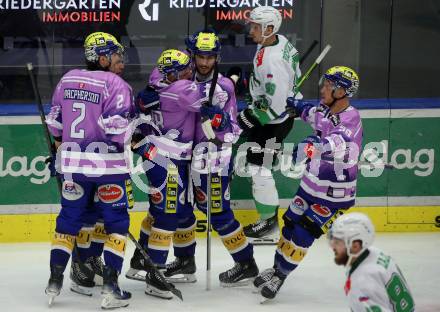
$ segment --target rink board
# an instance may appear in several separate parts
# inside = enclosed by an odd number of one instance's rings
[[[387,207],[384,206],[380,207],[355,207],[349,211],[358,211],[367,213],[372,219],[377,230],[381,232],[419,232],[436,231],[440,232],[440,206],[401,206]],[[53,236],[53,232],[55,225],[56,213],[50,214],[32,214],[0,215],[0,243],[9,242],[37,242],[50,241]],[[235,209],[234,211],[237,218],[242,224],[247,224],[257,219],[257,212],[253,209]],[[137,211],[130,213],[130,231],[137,237],[139,232],[141,223],[146,214],[145,212]],[[196,210],[197,222],[197,237],[206,237],[206,219],[204,215]],[[280,223],[282,223],[281,214],[285,210],[281,208],[280,219]]]
[[[364,133],[364,153],[366,144],[379,141],[385,149],[379,156],[386,163],[393,165],[394,169],[386,169],[377,177],[367,176],[368,160],[361,156],[364,165],[359,170],[356,208],[366,212],[372,217],[379,231],[440,231],[440,219],[440,171],[438,154],[440,150],[440,109],[436,107],[423,109],[369,109],[361,110]],[[55,180],[50,178],[44,162],[47,155],[41,123],[37,116],[9,116],[0,118],[0,197],[0,242],[48,241],[55,224],[54,220],[59,210],[59,197]],[[253,205],[250,178],[236,176],[231,183],[231,199],[238,219],[244,224],[248,224],[257,218]],[[281,207],[287,207],[299,184],[299,180],[287,177],[282,171],[278,170],[273,173],[281,200]],[[146,210],[146,195],[135,187],[135,197],[137,204],[132,214],[132,230],[135,235]],[[311,133],[311,127],[297,120],[293,130],[289,135],[285,142],[297,142]],[[204,219],[199,214],[198,229],[200,236],[206,227]],[[410,104],[417,108],[418,103]]]

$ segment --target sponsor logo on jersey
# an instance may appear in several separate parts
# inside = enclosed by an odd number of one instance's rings
[[[105,203],[114,203],[118,201],[123,197],[124,193],[124,191],[121,186],[114,184],[106,184],[108,185],[103,185],[98,188],[98,196],[101,201]]]
[[[311,205],[311,208],[314,212],[320,216],[325,217],[329,217],[331,214],[331,212],[329,208],[321,205],[319,204],[315,204]]]
[[[62,197],[68,200],[73,201],[80,199],[84,194],[84,191],[82,187],[78,184],[74,182],[70,181],[64,181],[62,187]]]
[[[179,196],[179,202],[182,206],[183,205],[185,204],[186,196],[185,197],[186,193],[186,189],[183,189]]]
[[[273,75],[269,73],[269,75],[268,73],[266,77],[269,79],[273,78]]]
[[[264,52],[265,50],[263,47],[262,50],[261,48],[257,54],[256,59],[256,66],[258,67],[262,65],[263,63]]]
[[[290,210],[296,214],[301,215],[303,214],[308,206],[306,202],[300,197],[296,195],[292,203],[289,208],[290,208]]]
[[[351,289],[351,280],[349,276],[348,279],[347,279],[345,284],[344,287],[345,294],[348,295],[348,294]]]
[[[149,195],[150,197],[151,202],[156,205],[158,205],[163,202],[164,196],[163,198],[163,194],[159,191],[160,190],[154,189],[152,193]]]
[[[201,204],[205,204],[207,202],[207,198],[206,194],[200,187],[196,187],[196,199],[197,203]]]

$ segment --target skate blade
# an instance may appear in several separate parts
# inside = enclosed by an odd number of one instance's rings
[[[53,305],[56,295],[48,295],[48,306],[51,307]]]
[[[274,299],[267,298],[263,296],[261,296],[260,299],[260,304],[265,304],[273,300]]]
[[[95,274],[94,278],[95,286],[103,286],[103,277],[97,274]]]
[[[146,276],[139,273],[142,272],[146,274],[144,271],[142,271],[130,268],[125,275],[127,279],[135,280],[145,282],[146,278],[144,277]]]
[[[92,296],[92,288],[81,286],[73,282],[72,281],[70,288],[71,291],[78,294],[88,296]]]
[[[173,294],[169,291],[161,291],[155,288],[148,285],[147,286],[145,292],[145,294],[159,298],[169,300],[173,298]]]
[[[220,282],[220,284],[222,287],[229,288],[238,287],[247,286],[251,284],[255,278],[256,277],[251,277],[253,278],[247,278],[234,283],[230,283]]]
[[[253,245],[255,246],[262,245],[277,245],[279,240],[279,238],[255,238],[247,237],[248,241]]]
[[[123,307],[127,307],[129,304],[128,300],[120,300],[115,298],[110,294],[106,295],[103,295],[103,298],[101,304],[101,308],[105,310],[112,309],[114,309]]]
[[[252,293],[257,294],[261,293],[261,289],[268,283],[265,283],[263,284],[258,287],[256,287],[254,286],[252,290]]]
[[[193,283],[197,282],[197,279],[195,275],[193,274],[179,274],[178,276],[166,277],[166,281],[170,283]]]

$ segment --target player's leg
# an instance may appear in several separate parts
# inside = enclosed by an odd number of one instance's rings
[[[129,292],[120,290],[118,282],[118,277],[121,272],[125,251],[129,226],[129,217],[127,209],[132,208],[134,204],[131,187],[131,180],[118,180],[111,183],[101,183],[97,185],[97,190],[99,202],[97,204],[101,210],[104,221],[105,232],[107,233],[108,237],[104,244],[104,256],[105,264],[103,274],[103,283],[101,307],[105,309],[115,308],[128,306],[131,295]]]
[[[170,282],[179,283],[189,283],[196,282],[195,272],[196,272],[195,254],[196,242],[195,232],[196,226],[196,218],[194,214],[192,196],[192,183],[188,174],[188,186],[185,191],[185,201],[177,215],[178,219],[178,223],[177,228],[173,236],[174,260],[166,265],[166,269],[164,274]],[[187,171],[189,172],[190,166],[188,163]]]
[[[169,280],[170,282],[185,283],[191,283],[196,282],[196,278],[195,274],[196,270],[195,256],[196,240],[195,236],[196,220],[192,206],[188,204],[186,209],[187,211],[183,216],[179,214],[178,217],[178,225],[173,237],[174,254],[175,258],[172,262],[167,264],[164,274]]]
[[[98,213],[99,215],[94,227],[91,238],[91,245],[88,254],[89,256],[85,263],[94,273],[94,281],[96,286],[102,286],[103,282],[103,273],[104,265],[102,256],[105,242],[108,238],[108,236],[105,231],[102,214],[99,210]]]
[[[209,182],[211,183],[211,194],[210,198],[211,204],[211,213],[212,227],[220,236],[224,245],[232,257],[235,263],[233,268],[224,272],[219,275],[219,280],[223,286],[238,286],[247,284],[258,275],[258,269],[253,256],[253,246],[248,241],[243,232],[243,229],[240,223],[235,217],[230,207],[229,183],[230,179],[227,174],[222,176],[215,172],[211,174],[211,181],[208,180],[208,174],[197,174],[198,179],[193,179],[195,186],[195,195],[197,207],[206,215],[208,200],[207,191]],[[198,186],[197,182],[201,183]]]
[[[76,238],[83,224],[82,215],[87,206],[90,197],[93,192],[93,185],[87,182],[71,181],[65,180],[62,186],[61,211],[57,218],[55,231],[51,249],[50,262],[50,269],[51,273],[46,292],[49,297],[49,302],[52,303],[54,297],[59,295],[63,282],[63,274],[68,263],[71,254],[74,248]],[[81,244],[88,244],[89,237],[85,236]]]
[[[249,149],[247,153],[247,159],[249,171],[252,176],[252,189],[255,205],[260,219],[256,222],[244,227],[245,235],[252,240],[254,244],[276,243],[279,237],[278,216],[279,198],[275,183],[271,169],[283,141],[287,136],[293,125],[293,119],[290,118],[279,124],[270,124],[257,128],[251,132],[248,138],[248,142],[254,142],[260,145],[262,149]]]

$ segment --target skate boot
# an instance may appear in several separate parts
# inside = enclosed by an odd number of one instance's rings
[[[252,244],[257,245],[270,245],[277,244],[280,236],[280,233],[278,223],[278,219],[277,214],[270,218],[263,220],[262,219],[252,224],[247,225],[243,229],[246,236]]]
[[[46,286],[45,292],[49,299],[48,303],[50,307],[53,303],[55,297],[59,295],[62,288],[63,282],[63,277],[64,279],[63,273],[65,268],[62,266],[56,265],[51,267],[51,272],[47,287]]]
[[[88,296],[92,296],[92,290],[95,285],[95,283],[93,280],[95,273],[87,266],[77,261],[71,260],[71,266],[70,275],[71,283],[70,290],[76,293]]]
[[[102,258],[99,256],[94,256],[90,257],[86,260],[85,265],[91,269],[94,273],[94,277],[93,279],[95,283],[95,286],[102,286],[103,284],[103,276],[104,264]]]
[[[193,256],[191,257],[178,257],[172,262],[166,265],[166,269],[164,275],[169,282],[178,283],[193,283],[197,281],[195,274],[196,270],[195,257]]]
[[[101,306],[102,309],[112,309],[129,306],[129,300],[131,297],[131,293],[120,289],[118,283],[118,275],[117,271],[112,268],[108,266],[104,266],[103,277],[102,299]]]
[[[253,284],[255,288],[254,293],[258,293],[260,292],[262,287],[268,282],[270,281],[273,276],[275,272],[275,270],[274,268],[271,268],[267,269],[262,272],[254,279]]]
[[[287,276],[282,273],[278,270],[275,269],[275,271],[272,277],[269,281],[265,283],[261,289],[261,294],[262,298],[261,303],[274,299],[284,282]]]
[[[145,278],[146,283],[146,287],[145,294],[165,299],[172,299],[173,295],[171,291],[167,287],[165,278],[160,271],[156,270],[153,268],[147,268]]]
[[[231,287],[248,285],[258,274],[259,272],[257,265],[255,262],[254,257],[246,262],[236,262],[234,267],[224,272],[219,274],[220,284],[224,287]]]
[[[126,273],[126,278],[134,280],[143,281],[145,281],[145,260],[142,255],[140,251],[137,249],[135,249],[134,253],[130,261],[130,268]]]

